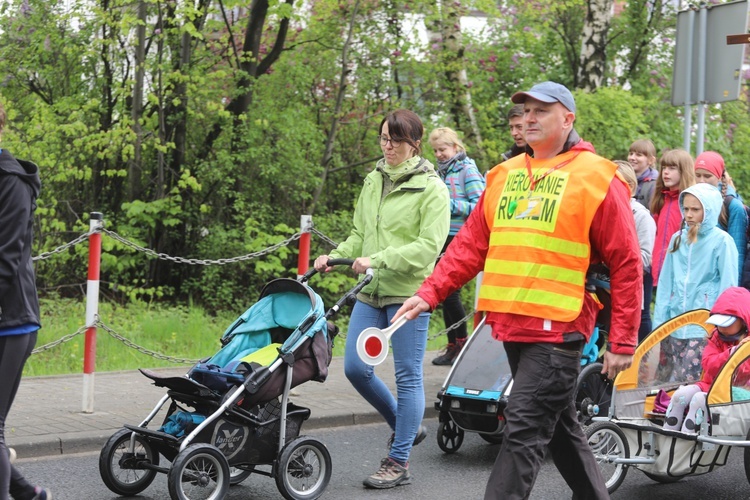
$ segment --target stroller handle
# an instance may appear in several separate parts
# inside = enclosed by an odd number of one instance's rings
[[[354,262],[354,259],[349,259],[339,258],[337,259],[329,259],[327,263],[328,266],[331,267],[339,265],[345,265],[351,267]],[[315,268],[311,268],[313,269],[308,270],[305,274],[300,277],[299,281],[303,283],[307,281],[318,272]]]

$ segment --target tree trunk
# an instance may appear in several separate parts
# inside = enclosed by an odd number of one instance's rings
[[[252,0],[243,47],[244,57],[239,68],[243,75],[239,78],[237,89],[243,91],[228,103],[225,108],[234,118],[234,127],[241,123],[241,116],[250,108],[253,92],[252,88],[255,80],[265,73],[280,56],[285,42],[289,26],[289,18],[283,18],[279,24],[274,44],[272,48],[261,61],[260,56],[260,48],[265,22],[269,8],[269,0]],[[204,141],[199,158],[204,159],[208,157],[211,151],[213,144],[222,132],[222,125],[218,122],[209,132]],[[295,0],[284,0],[287,5],[292,6]]]
[[[147,8],[145,0],[140,0],[138,4],[138,15],[139,23],[136,29],[135,70],[135,77],[132,95],[132,103],[131,116],[133,123],[133,131],[135,136],[134,153],[133,157],[129,162],[128,174],[129,186],[128,200],[131,202],[140,196],[141,189],[142,161],[141,155],[143,134],[141,124],[141,120],[143,104],[143,87],[145,67],[145,25],[147,14]]]
[[[321,160],[323,171],[320,182],[315,191],[312,202],[307,213],[313,215],[321,193],[324,187],[329,171],[329,166],[332,155],[335,139],[340,119],[340,115],[347,86],[347,77],[350,72],[348,65],[348,53],[352,42],[355,23],[360,1],[356,0],[353,7],[348,28],[347,38],[342,48],[340,80],[335,107],[332,116],[331,125],[328,135],[323,156]]]
[[[463,132],[467,143],[471,148],[474,157],[478,164],[482,164],[485,156],[482,146],[482,139],[473,109],[471,94],[464,61],[464,50],[460,22],[461,15],[460,6],[452,2],[442,2],[442,17],[439,23],[439,30],[442,40],[443,49],[442,54],[442,61],[447,81],[448,104],[451,115],[457,129]]]
[[[588,91],[592,91],[602,86],[606,72],[606,58],[607,36],[610,26],[613,13],[613,0],[589,0],[587,6],[587,13],[583,31],[582,43],[578,73],[577,84],[578,88]]]

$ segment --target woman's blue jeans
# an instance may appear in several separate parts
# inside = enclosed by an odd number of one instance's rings
[[[376,308],[358,301],[354,306],[350,321],[345,350],[345,374],[354,387],[384,418],[395,434],[389,457],[404,464],[408,461],[410,452],[424,414],[425,400],[423,378],[423,361],[426,345],[430,313],[423,313],[415,320],[409,321],[391,336],[392,355],[394,362],[397,393],[397,398],[393,397],[392,393],[383,381],[375,375],[374,367],[368,365],[361,361],[356,351],[357,338],[364,329],[373,326],[382,329],[390,326],[390,321],[401,305],[391,305],[381,308]]]

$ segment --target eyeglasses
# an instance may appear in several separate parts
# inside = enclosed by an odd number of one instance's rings
[[[392,147],[395,148],[399,147],[401,145],[402,141],[393,139],[383,135],[378,136],[380,146],[384,147],[390,142]]]

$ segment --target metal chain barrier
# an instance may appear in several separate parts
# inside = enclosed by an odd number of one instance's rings
[[[109,335],[118,340],[127,346],[149,356],[159,359],[177,363],[188,364],[195,364],[198,360],[174,357],[161,354],[139,345],[124,337],[109,327],[100,320],[99,320],[97,316],[96,325],[105,330]]]
[[[338,243],[333,240],[318,230],[313,227],[309,231],[322,239],[322,240],[330,245],[335,248],[338,246]]]
[[[428,337],[428,341],[437,339],[448,332],[458,328],[472,318],[474,313],[470,312],[466,316],[456,323],[449,327],[433,335]],[[322,239],[322,240],[335,248],[339,245],[332,239],[313,227],[309,231]],[[347,334],[340,334],[336,337],[345,339]],[[444,254],[440,254],[438,257],[439,260]]]
[[[42,260],[46,259],[52,256],[80,243],[84,241],[89,237],[89,233],[83,233],[75,239],[58,247],[51,251],[44,252],[32,258],[33,261]]]
[[[449,332],[458,328],[472,318],[474,313],[472,311],[459,321],[451,326],[443,330],[428,338],[428,340],[434,340]]]
[[[86,326],[82,326],[76,332],[64,336],[59,339],[44,345],[36,348],[32,350],[32,354],[37,354],[53,348],[59,345],[69,341],[75,337],[85,332],[87,328]]]
[[[290,237],[282,241],[263,250],[240,256],[228,258],[214,259],[200,259],[177,257],[162,253],[157,252],[151,249],[143,247],[127,239],[112,231],[102,228],[102,233],[106,234],[114,239],[135,250],[145,253],[150,256],[163,260],[167,260],[179,263],[194,265],[221,265],[248,260],[267,255],[280,248],[286,246],[300,238],[301,233],[296,233]]]
[[[139,245],[105,228],[101,228],[100,231],[126,246],[155,258],[191,265],[222,265],[239,262],[261,257],[269,254],[300,239],[302,233],[297,233],[278,243],[259,251],[236,257],[216,259],[200,259],[171,256]],[[106,331],[110,336],[122,342],[127,346],[140,352],[158,359],[185,364],[195,364],[196,360],[167,356],[148,349],[133,342],[119,334],[105,324],[97,317],[96,324]],[[88,239],[91,233],[87,232],[80,235],[75,239],[56,248],[33,257],[32,261],[43,260],[62,252]],[[57,340],[34,349],[31,354],[37,354],[53,348],[71,340],[87,331],[84,325],[73,333],[64,336]],[[429,337],[428,340],[435,340],[450,331],[458,328],[465,323],[473,316],[473,311],[453,325]],[[333,247],[337,247],[338,243],[313,227],[309,227],[311,232]],[[339,334],[340,338],[345,339],[347,334]]]

